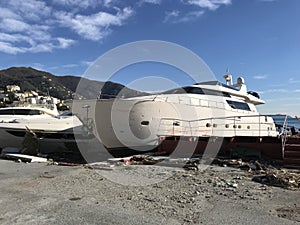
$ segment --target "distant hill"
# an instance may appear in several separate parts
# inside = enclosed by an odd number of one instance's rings
[[[0,88],[5,89],[7,85],[17,85],[21,87],[21,91],[34,90],[41,94],[46,95],[49,93],[51,96],[56,97],[60,99],[69,99],[73,98],[75,91],[77,96],[87,98],[87,99],[96,98],[99,94],[101,92],[102,97],[112,96],[116,96],[122,89],[122,96],[129,97],[143,95],[147,94],[127,88],[123,85],[117,83],[96,81],[90,80],[76,76],[57,76],[47,72],[34,69],[30,67],[11,67],[11,68],[0,70]],[[80,81],[80,89],[77,88]]]

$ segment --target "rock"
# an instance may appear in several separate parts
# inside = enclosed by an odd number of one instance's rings
[[[237,188],[238,186],[238,184],[237,183],[233,183],[231,186],[234,188]]]
[[[255,170],[257,170],[257,166],[255,164],[251,163],[248,164],[248,165],[250,169]]]

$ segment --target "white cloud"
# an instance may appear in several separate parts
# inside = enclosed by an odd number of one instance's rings
[[[165,16],[164,22],[177,23],[181,23],[193,21],[197,19],[204,14],[204,11],[195,11],[189,12],[185,14],[181,15],[180,12],[175,10],[176,11],[167,12]]]
[[[81,61],[80,64],[84,66],[91,66],[94,62],[95,61],[91,61],[83,60],[85,61]]]
[[[12,0],[8,1],[8,7],[13,9],[15,12],[23,18],[35,21],[39,21],[40,18],[43,17],[49,16],[51,13],[51,7],[47,6],[45,2],[46,1],[34,0],[25,0],[27,1],[21,0]]]
[[[96,41],[100,40],[110,33],[110,26],[121,26],[124,22],[127,19],[133,14],[133,10],[130,8],[125,8],[122,10],[118,10],[116,14],[112,14],[105,12],[100,12],[88,16],[82,15],[75,15],[71,13],[61,12],[57,12],[55,15],[58,20],[59,24],[63,27],[67,27],[73,30],[78,34],[84,38],[91,40]]]
[[[64,6],[81,8],[85,9],[90,8],[95,8],[101,6],[103,6],[108,7],[112,5],[112,3],[116,2],[118,0],[52,0],[53,3],[59,5]]]
[[[259,91],[257,92],[260,94],[275,93],[286,93],[289,91],[285,89],[267,89],[269,90]]]
[[[6,8],[1,8],[0,6],[0,17],[1,19],[6,18],[17,19],[19,19],[22,18],[11,10]]]
[[[162,0],[140,0],[140,4],[145,3],[153,4],[157,4],[157,5],[161,4]]]
[[[3,52],[11,54],[15,54],[29,52],[37,53],[38,52],[50,52],[54,49],[63,49],[68,47],[74,44],[76,42],[73,40],[59,37],[57,38],[52,38],[48,41],[39,41],[35,39],[25,35],[24,36],[19,34],[15,35],[11,35],[2,33],[0,33],[0,52]]]
[[[176,20],[179,16],[180,12],[177,10],[173,10],[175,11],[167,12],[166,11],[164,22],[168,22],[173,20],[175,18]]]
[[[192,11],[194,12],[190,12],[186,14],[177,21],[179,22],[187,22],[195,20],[204,14],[204,11]]]
[[[24,52],[23,50],[19,48],[12,45],[11,43],[5,42],[0,41],[0,51],[3,52],[11,54],[15,54]]]
[[[252,79],[260,80],[269,78],[268,77],[268,75],[256,75],[252,77],[254,78]]]
[[[50,23],[49,17],[52,11],[52,8],[46,5],[45,1],[33,0],[9,0],[11,1],[0,2],[0,51],[5,53],[14,54],[30,52],[50,52],[54,49],[66,48],[75,43],[75,41],[67,38],[59,37],[53,37],[51,33],[52,28]]]
[[[22,21],[16,19],[10,18],[4,18],[6,19],[2,19],[0,24],[0,28],[2,31],[15,32],[20,32],[28,30],[30,27],[30,26]]]
[[[108,7],[112,5],[112,3],[116,2],[118,0],[103,0],[103,5],[107,7]]]
[[[73,31],[83,38],[95,41],[100,40],[108,35],[111,31],[112,26],[121,26],[133,14],[133,10],[129,6],[122,9],[116,8],[110,8],[116,13],[102,11],[104,10],[99,11],[99,6],[107,8],[119,0],[54,0],[50,1],[32,0],[12,0],[8,1],[0,1],[0,51],[11,54],[15,54],[29,52],[50,52],[56,49],[62,49],[67,48],[76,42],[70,38],[57,36],[54,31],[59,27],[65,27]],[[86,15],[85,8],[93,7],[94,14]],[[69,8],[71,10],[65,11]]]
[[[102,0],[53,0],[53,3],[60,5],[67,6],[73,6],[82,8],[95,7],[99,4],[103,3],[102,2]]]
[[[64,64],[66,65],[62,65],[62,67],[67,68],[74,68],[80,66],[77,64]]]
[[[74,40],[70,39],[63,38],[59,37],[58,39],[57,37],[58,44],[59,42],[58,46],[61,48],[68,48],[69,46],[74,44],[75,42]]]
[[[197,8],[199,7],[203,9],[203,10],[197,10],[185,12],[184,13],[178,10],[175,10],[167,12],[165,14],[164,22],[177,23],[181,23],[194,21],[196,20],[203,15],[205,11],[204,10],[204,9],[215,10],[221,6],[222,5],[227,5],[231,4],[232,0],[181,0],[179,1],[187,5],[193,6]],[[151,2],[153,1],[151,0],[141,0],[144,1]],[[161,0],[157,2],[161,3]],[[153,0],[154,3],[156,1],[154,0]]]
[[[10,40],[8,41],[13,42],[26,41],[27,39],[27,37],[19,34],[13,35],[5,33],[0,33],[0,41],[5,41]]]
[[[300,80],[298,79],[293,78],[289,78],[288,82],[291,84],[300,83]]]
[[[198,6],[202,8],[208,8],[210,10],[215,10],[221,6],[222,5],[227,5],[231,4],[232,0],[181,0],[182,2],[190,5],[194,5]]]
[[[75,34],[82,38],[93,41],[100,41],[112,32],[115,27],[123,26],[135,13],[135,11],[150,4],[154,4],[159,5],[165,2],[162,0],[139,0],[134,3],[118,0],[51,0],[47,1],[43,0],[11,0],[7,1],[0,1],[0,51],[11,54],[15,54],[29,52],[50,52],[56,49],[62,49],[67,48],[76,43],[71,37]],[[194,21],[203,15],[205,9],[214,10],[223,5],[231,4],[231,0],[177,0],[177,3],[183,4],[191,10],[186,12],[183,9],[171,11],[165,14],[164,22],[179,23]],[[58,31],[62,28],[66,28],[66,32],[57,36]],[[122,5],[122,7],[116,7]]]

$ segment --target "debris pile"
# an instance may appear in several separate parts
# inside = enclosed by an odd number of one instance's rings
[[[252,180],[260,183],[269,185],[274,186],[290,189],[299,189],[300,187],[300,173],[287,171],[280,169],[270,169],[266,171],[265,171],[263,175],[255,176],[254,176]]]
[[[282,169],[273,162],[258,160],[243,161],[242,159],[222,159],[216,158],[212,163],[223,167],[231,167],[240,169],[248,172],[253,181],[258,182],[265,185],[275,186],[290,189],[300,189],[300,171],[292,170],[286,170]],[[201,160],[197,158],[193,159],[188,159],[184,158],[180,159],[173,159],[166,157],[158,157],[147,155],[135,155],[129,157],[121,158],[117,158],[111,159],[113,162],[129,164],[130,165],[153,165],[165,161],[164,165],[171,165],[175,166],[182,165],[185,170],[190,171],[199,171],[199,164]],[[232,188],[237,188],[238,185],[237,182],[225,182],[224,185],[220,185],[224,182],[216,182],[216,186],[226,186]]]
[[[120,162],[124,162],[128,164],[135,165],[153,165],[162,161],[164,159],[160,157],[153,157],[149,155],[135,155],[133,156],[122,158],[119,159]]]
[[[227,167],[227,166],[241,169],[246,171],[253,176],[252,180],[256,182],[267,185],[280,187],[290,189],[300,189],[300,171],[294,170],[287,170],[275,167],[274,163],[265,161],[253,160],[245,162],[240,159],[236,160],[237,159],[215,159],[213,163],[220,166]]]

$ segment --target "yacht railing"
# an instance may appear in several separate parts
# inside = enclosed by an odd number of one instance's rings
[[[28,108],[32,107],[41,108],[45,108],[50,110],[54,110],[56,109],[56,105],[52,103],[47,103],[37,104],[33,103],[21,102],[17,102],[19,103],[14,103],[7,106],[10,107],[28,107]]]
[[[249,134],[250,131],[253,136],[266,136],[263,132],[269,136],[273,136],[276,131],[273,130],[274,124],[273,120],[269,122],[266,115],[246,115],[244,116],[216,117],[212,118],[207,118],[192,120],[185,120],[174,118],[161,118],[158,129],[158,136],[211,136],[216,134],[221,135],[227,134],[233,136],[237,136],[242,134],[242,132],[246,132]],[[242,121],[242,118],[252,118],[252,121]]]
[[[287,137],[288,129],[287,131],[288,125],[288,116],[286,115],[284,120],[284,124],[283,125],[281,135],[280,133],[282,144],[282,157],[284,160],[285,154],[285,149]]]

